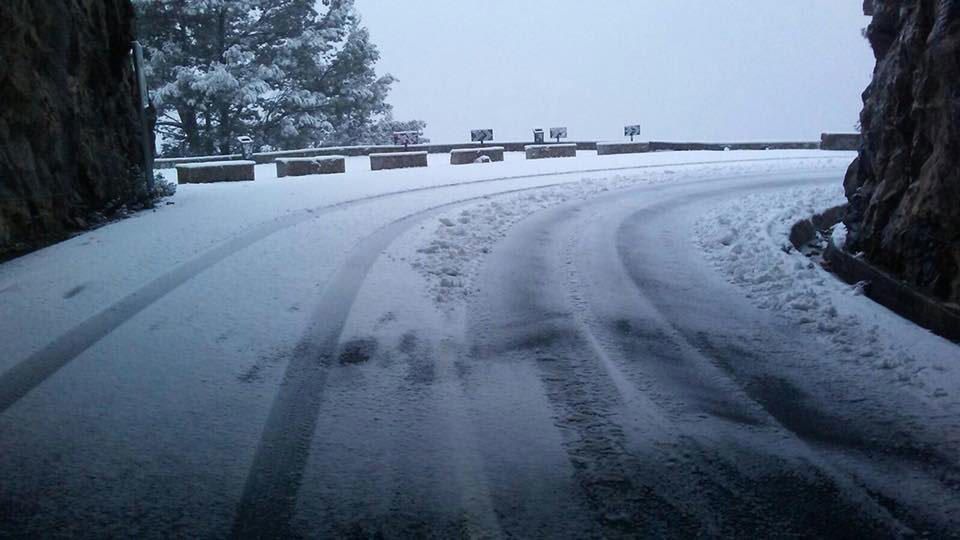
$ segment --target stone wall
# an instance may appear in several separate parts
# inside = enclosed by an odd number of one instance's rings
[[[340,174],[346,172],[346,158],[343,156],[320,156],[308,158],[278,158],[276,161],[276,173],[278,178],[314,175]]]
[[[483,148],[451,150],[450,155],[450,163],[454,165],[460,165],[477,163],[478,161],[485,162],[503,162],[505,149],[501,146],[488,146]]]
[[[645,153],[650,152],[650,144],[639,142],[610,142],[606,143],[598,143],[597,148],[598,155],[615,155],[639,153]]]
[[[820,150],[856,151],[860,148],[862,136],[858,133],[821,133]]]
[[[428,152],[424,151],[416,152],[400,152],[371,154],[369,155],[371,170],[376,171],[390,169],[415,168],[428,167]]]
[[[74,230],[86,227],[92,215],[109,212],[143,195],[142,176],[137,177],[141,155],[136,86],[129,55],[134,13],[129,0],[0,0],[0,187],[0,259],[57,240]]]
[[[412,145],[407,148],[400,146],[371,146],[327,147],[258,153],[254,153],[254,160],[259,164],[273,164],[278,158],[293,157],[309,157],[339,155],[351,157],[366,156],[372,153],[383,153],[417,151],[426,151],[432,154],[441,153],[449,153],[458,149],[476,149],[492,146],[503,147],[505,152],[523,152],[532,142],[493,142],[484,146],[477,143],[442,144],[430,144]],[[720,151],[727,150],[817,150],[821,143],[813,141],[802,142],[696,143],[658,141],[649,143],[651,151],[675,151],[698,150]],[[203,156],[183,158],[161,158],[154,161],[155,169],[171,169],[180,164],[243,159],[241,154],[218,156]],[[599,141],[578,141],[570,144],[576,144],[578,152],[597,151]]]
[[[576,144],[545,144],[541,145],[528,145],[525,149],[526,159],[569,158],[576,157],[578,148]]]
[[[864,137],[857,160],[848,171],[845,186],[850,205],[845,221],[850,231],[848,248],[855,252],[863,251],[869,261],[938,299],[960,304],[960,0],[877,0],[871,3],[874,17],[866,33],[877,59],[873,81],[865,92],[861,123]]]

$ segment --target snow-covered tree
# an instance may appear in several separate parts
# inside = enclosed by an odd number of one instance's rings
[[[153,89],[151,96],[159,112],[158,128],[165,142],[165,152],[183,155],[229,153],[236,149],[236,136],[251,135],[262,148],[293,148],[311,146],[322,142],[353,143],[380,136],[378,129],[392,121],[386,98],[394,79],[389,75],[377,76],[373,67],[380,57],[358,17],[351,0],[149,0],[133,0],[138,12],[139,36],[145,48],[148,79]]]
[[[385,118],[376,123],[371,125],[355,134],[354,139],[347,139],[338,143],[343,145],[352,144],[356,142],[365,142],[375,144],[393,144],[393,133],[398,132],[417,131],[422,132],[425,128],[427,124],[423,121],[418,120],[402,121],[397,121],[393,119],[392,115],[388,113]],[[427,141],[421,138],[421,141]]]

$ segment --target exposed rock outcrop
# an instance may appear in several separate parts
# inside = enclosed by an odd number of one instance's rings
[[[136,84],[129,53],[134,33],[134,13],[130,0],[3,0],[0,4],[0,258],[62,238],[72,229],[84,228],[90,215],[96,212],[110,213],[114,209],[143,196],[142,161]]]
[[[850,232],[848,247],[853,251],[863,251],[869,261],[910,283],[934,298],[960,304],[960,0],[875,0],[871,3],[874,17],[866,33],[877,59],[873,81],[865,92],[861,121],[864,138],[857,161],[850,168],[844,185],[850,203],[845,222]]]

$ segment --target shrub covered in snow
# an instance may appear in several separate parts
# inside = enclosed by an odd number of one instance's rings
[[[164,175],[159,172],[155,174],[154,181],[154,197],[159,199],[172,196],[176,193],[178,184],[172,180],[168,180]]]

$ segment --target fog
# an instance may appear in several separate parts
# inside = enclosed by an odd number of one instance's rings
[[[429,123],[424,135],[437,142],[466,140],[471,128],[495,128],[497,140],[528,138],[533,127],[568,126],[571,139],[619,139],[625,124],[643,124],[643,139],[702,140],[814,140],[823,130],[852,131],[858,119],[861,93],[870,80],[873,58],[860,31],[870,20],[862,15],[860,0],[590,0],[487,0],[480,2],[457,0],[355,0],[358,8],[383,56],[377,70],[398,78],[390,99],[398,119],[419,118]]]

